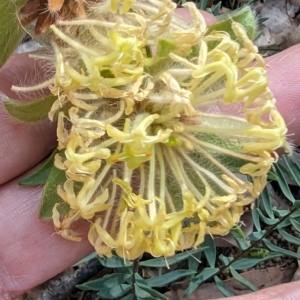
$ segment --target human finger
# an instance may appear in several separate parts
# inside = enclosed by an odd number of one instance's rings
[[[300,57],[300,45],[296,45],[284,51],[270,57],[266,59],[269,82],[270,88],[277,100],[277,106],[284,119],[288,126],[289,139],[297,146],[300,145],[300,133],[299,129],[300,125],[300,119],[299,115],[300,109],[300,65],[299,61]]]
[[[0,149],[1,164],[0,185],[21,174],[38,163],[52,150],[55,145],[55,126],[51,125],[49,121],[43,121],[32,125],[24,124],[12,119],[5,110],[2,104],[0,107],[0,134],[1,138]],[[0,71],[0,99],[11,98],[24,101],[28,101],[26,96],[15,93],[10,89],[12,85],[18,83],[28,84],[40,74],[40,65],[34,60],[29,58],[27,54],[19,54],[11,57],[11,58]],[[38,96],[31,93],[31,96]],[[42,74],[39,79],[42,80]],[[24,83],[24,78],[27,81]]]
[[[300,299],[300,291],[299,282],[295,281],[296,282],[292,282],[275,286],[260,290],[260,291],[252,293],[239,296],[231,297],[225,299],[227,300],[271,300],[269,299],[276,300],[296,300]],[[215,300],[221,300],[225,298],[219,298],[217,299],[212,299]]]
[[[38,211],[42,190],[40,187],[21,187],[17,186],[17,181],[14,180],[0,187],[1,208],[0,213],[1,224],[0,239],[0,299],[10,300],[61,272],[68,267],[69,267],[83,257],[92,252],[92,248],[85,238],[79,243],[68,241],[56,234],[51,220],[47,221],[38,219]],[[87,236],[86,229],[87,225],[77,224],[81,228],[76,231],[84,237]]]

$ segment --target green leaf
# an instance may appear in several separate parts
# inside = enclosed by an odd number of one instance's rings
[[[1,0],[0,21],[0,50],[1,48],[0,57],[0,68],[2,67],[18,45],[25,33],[18,21],[17,17],[17,13],[20,8],[28,1],[26,0]]]
[[[269,218],[273,219],[275,218],[274,215],[271,205],[271,203],[268,191],[266,187],[261,194],[260,197],[260,199],[267,214],[268,214]]]
[[[114,285],[114,287],[107,289],[102,289],[96,294],[99,296],[106,299],[115,299],[120,297],[127,293],[132,287],[132,285],[126,284],[122,284],[118,285]]]
[[[294,252],[284,249],[274,245],[269,241],[267,239],[263,239],[264,244],[268,247],[270,251],[272,251],[283,254],[296,259],[299,260],[300,260],[300,254],[298,254]]]
[[[262,262],[272,259],[277,258],[275,257],[279,257],[282,255],[279,253],[273,253],[273,252],[268,255],[268,256],[260,258],[242,258],[236,261],[232,264],[232,267],[236,270],[243,270],[251,268]]]
[[[201,253],[202,251],[198,253],[195,253],[189,256],[188,259],[188,269],[190,270],[197,271],[200,263],[201,261]],[[205,247],[201,247],[201,248],[198,249],[203,249],[204,251]],[[190,276],[193,277],[193,276],[194,275]]]
[[[148,286],[153,287],[161,287],[173,282],[181,278],[189,276],[196,273],[197,272],[189,270],[183,269],[179,269],[162,275],[145,280]]]
[[[284,217],[291,212],[289,211],[291,210],[281,210],[274,207],[273,208],[274,214],[279,217]]]
[[[232,275],[238,282],[242,284],[248,288],[253,291],[258,291],[258,288],[253,284],[244,278],[231,266],[230,265],[229,269]]]
[[[266,232],[266,230],[261,231],[257,232],[252,232],[251,234],[247,236],[247,240],[251,241],[255,241],[259,240],[263,237]]]
[[[150,299],[150,298],[154,300],[157,299],[167,300],[167,299],[164,295],[153,289],[145,284],[140,282],[137,282],[133,285],[135,285],[135,292],[137,297],[141,299]]]
[[[231,292],[219,278],[218,276],[214,276],[214,278],[216,285],[221,293],[225,296],[228,297],[235,296],[235,294]]]
[[[119,257],[115,255],[111,255],[113,256],[109,258],[105,257],[99,257],[99,260],[101,264],[105,267],[110,268],[119,268],[126,267],[130,267],[134,264],[132,262]]]
[[[294,219],[292,218],[290,218],[290,221],[291,223],[295,228],[299,233],[300,231],[300,223]]]
[[[196,1],[196,5],[198,9],[203,10],[205,10],[207,6],[208,0],[198,0],[200,1]]]
[[[228,33],[233,40],[237,40],[240,44],[241,42],[237,37],[231,28],[232,22],[236,22],[242,25],[245,29],[249,38],[253,40],[255,36],[256,27],[256,23],[254,15],[250,6],[245,6],[240,9],[235,10],[230,13],[221,15],[216,18],[220,21],[208,27],[208,28],[205,34],[207,35],[214,31],[220,31]]]
[[[239,239],[244,239],[245,237],[244,232],[242,230],[240,225],[235,225],[230,231],[230,232],[234,238]]]
[[[257,213],[257,208],[255,208],[251,210],[252,217],[253,223],[257,231],[261,231],[260,221],[258,211]]]
[[[200,247],[200,248],[193,250],[188,251],[177,254],[167,259],[162,257],[161,258],[146,260],[147,261],[142,261],[138,264],[141,266],[144,266],[157,268],[169,266],[187,259],[188,258],[198,254],[204,251],[208,247]]]
[[[215,275],[219,270],[219,268],[204,268],[201,273],[192,278],[188,286],[183,295],[183,297],[186,297],[196,290],[196,288],[208,279]]]
[[[288,233],[284,230],[280,228],[278,228],[278,231],[281,236],[288,242],[298,246],[300,246],[300,239],[299,239],[292,235]]]
[[[293,179],[295,180],[299,187],[300,185],[300,167],[295,163],[286,155],[282,155],[283,158],[291,174]]]
[[[278,178],[274,172],[269,171],[267,175],[267,179],[270,181],[278,181]],[[254,39],[256,39],[260,36],[256,36],[256,38]]]
[[[216,16],[220,15],[220,10],[222,5],[222,1],[220,1],[212,8],[211,9],[211,15],[212,13],[215,17]]]
[[[77,285],[76,287],[82,290],[100,291],[100,290],[104,289],[108,289],[112,288],[117,285],[120,285],[124,283],[131,277],[132,277],[132,274],[125,274],[116,273],[112,274],[109,274],[105,275],[101,278],[94,280],[86,282],[87,283]]]
[[[66,214],[68,212],[69,208],[65,202],[58,196],[57,191],[57,186],[59,185],[63,185],[63,184],[66,180],[66,176],[64,171],[58,169],[54,166],[52,166],[52,168],[47,180],[47,181],[44,187],[42,198],[42,203],[40,208],[39,217],[43,219],[46,218],[51,218],[52,216],[52,210],[54,206],[57,202],[58,203],[62,204],[58,207],[60,213],[62,214]]]
[[[218,258],[220,259],[224,266],[227,266],[233,259],[233,257],[227,257],[222,254],[220,254]]]
[[[39,168],[28,175],[24,178],[18,183],[19,185],[28,186],[41,185],[46,183],[54,164],[54,158],[57,153],[59,153],[59,149],[55,149],[46,161]]]
[[[44,120],[48,118],[48,114],[53,104],[57,100],[57,96],[49,95],[42,98],[29,102],[23,102],[9,99],[5,99],[3,102],[5,108],[10,115],[19,121],[26,123],[34,123],[38,121]]]
[[[281,170],[281,168],[278,164],[274,164],[273,167],[277,176],[278,176],[278,183],[281,190],[281,191],[287,199],[293,203],[295,202],[295,199],[291,192],[283,174]]]
[[[130,294],[124,297],[122,297],[122,300],[133,300],[134,298],[134,294]]]
[[[72,266],[74,267],[78,266],[91,260],[97,257],[98,257],[98,256],[97,252],[94,252],[90,254],[79,261],[75,264]]]
[[[260,217],[265,224],[269,225],[273,225],[279,223],[279,219],[273,219],[265,217],[261,210],[258,208],[256,208],[257,211]]]
[[[203,247],[207,247],[204,252],[206,258],[208,262],[210,267],[213,268],[214,268],[216,260],[216,248],[214,239],[208,233],[207,235],[206,233],[204,242],[202,245]]]

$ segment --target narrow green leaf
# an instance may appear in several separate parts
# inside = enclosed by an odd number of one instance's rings
[[[233,40],[238,40],[236,41],[241,42],[237,37],[233,31],[231,27],[232,23],[236,22],[242,25],[245,29],[248,36],[251,40],[253,40],[255,36],[256,27],[256,23],[254,15],[250,6],[243,6],[242,8],[235,10],[230,13],[221,15],[217,17],[219,21],[208,27],[208,28],[205,34],[207,35],[212,32],[215,31],[222,31],[228,33]]]
[[[101,264],[105,267],[110,268],[116,268],[129,267],[133,265],[133,263],[132,262],[119,257],[115,255],[111,255],[113,256],[109,258],[105,257],[99,257],[99,260]]]
[[[279,223],[279,219],[275,219],[267,218],[258,207],[257,209],[256,209],[260,217],[265,224],[269,225],[273,225],[277,223]]]
[[[124,297],[122,297],[122,300],[133,300],[134,298],[134,294],[130,294]]]
[[[244,239],[245,237],[244,232],[242,230],[240,225],[235,225],[230,231],[230,232],[234,238],[239,239]]]
[[[49,95],[42,98],[29,102],[22,102],[14,100],[9,99],[5,99],[3,102],[5,108],[10,115],[19,121],[26,123],[34,123],[38,121],[44,120],[48,118],[48,114],[54,102],[56,101],[57,97],[52,95]]]
[[[218,276],[214,276],[214,278],[216,285],[221,293],[225,296],[228,297],[235,296],[235,294],[230,291],[220,279]]]
[[[300,185],[300,167],[295,163],[286,155],[282,155],[283,158],[288,169],[292,176],[292,179],[294,179],[298,185],[299,187]]]
[[[298,254],[294,252],[284,249],[274,245],[269,241],[267,239],[263,239],[264,244],[268,247],[270,251],[272,251],[283,254],[283,255],[287,255],[289,257],[296,258],[294,259],[300,260],[300,254]]]
[[[269,218],[273,219],[275,218],[274,215],[271,205],[271,203],[268,191],[266,187],[261,194],[260,197],[260,199],[267,214],[268,214]]]
[[[112,273],[114,274],[109,274],[105,275],[101,278],[94,280],[83,283],[85,284],[80,284],[76,286],[78,288],[82,290],[86,290],[99,291],[103,289],[108,289],[112,288],[117,285],[119,285],[125,283],[131,276],[132,278],[132,274],[128,274]]]
[[[257,208],[255,208],[251,210],[252,217],[253,223],[257,231],[261,231],[260,220],[259,215],[257,211]]]
[[[300,231],[300,223],[296,220],[292,218],[290,218],[290,221],[291,223],[295,228],[299,233]]]
[[[147,285],[151,287],[161,287],[173,282],[181,278],[189,276],[196,273],[193,271],[184,269],[180,269],[162,275],[160,276],[154,277],[146,280]]]
[[[43,219],[46,218],[51,218],[52,216],[52,210],[55,204],[59,203],[63,204],[59,206],[59,210],[61,214],[64,214],[68,212],[69,208],[65,202],[58,196],[57,191],[57,187],[58,185],[62,185],[66,180],[66,176],[64,171],[58,169],[54,166],[53,166],[46,183],[44,187],[42,198],[42,203],[40,208],[39,217]]]
[[[141,266],[144,266],[157,268],[170,266],[174,264],[182,261],[185,260],[190,257],[197,255],[207,249],[207,247],[200,247],[200,248],[184,252],[180,253],[177,254],[167,259],[162,257],[161,258],[146,260],[147,261],[142,261],[138,264]]]
[[[299,239],[292,235],[288,233],[284,230],[280,228],[278,228],[278,231],[281,236],[288,242],[298,246],[300,246],[300,239]]]
[[[227,266],[233,259],[233,257],[227,257],[222,254],[220,254],[218,258],[220,259],[224,266]]]
[[[253,291],[258,291],[258,288],[253,284],[244,278],[231,266],[230,265],[229,269],[232,275],[238,282],[242,284],[248,288]]]
[[[283,254],[271,252],[268,256],[260,258],[242,258],[234,262],[232,265],[233,268],[238,271],[248,269],[253,267],[262,262],[267,261],[271,259],[273,259],[277,257],[279,257]]]
[[[220,14],[220,10],[222,5],[222,1],[220,1],[212,8],[211,9],[211,13],[215,16],[221,15]]]
[[[203,10],[205,10],[207,6],[208,0],[198,0],[200,1],[196,1],[196,5],[198,9]]]
[[[265,18],[262,17],[257,19],[258,24],[261,24],[269,19],[270,18],[265,17]]]
[[[120,297],[127,293],[132,287],[132,285],[126,284],[122,284],[118,285],[115,285],[114,287],[107,289],[102,289],[96,294],[99,296],[106,299],[115,299]]]
[[[75,264],[72,266],[74,267],[78,266],[91,260],[97,257],[98,257],[98,256],[97,252],[94,252],[90,254],[79,261]]]
[[[137,300],[155,300],[155,298],[150,294],[146,291],[141,288],[137,283],[134,283],[134,293],[136,297]]]
[[[274,172],[269,171],[267,175],[267,179],[270,181],[278,181],[278,178]],[[258,35],[260,32],[262,35],[262,31],[259,31],[257,34],[257,36],[255,38],[256,40],[259,36]]]
[[[188,257],[188,269],[190,270],[197,271],[200,263],[201,261],[201,257],[202,253],[201,255],[202,250],[201,252],[194,253]],[[198,249],[203,249],[204,251],[205,247],[201,247],[201,248]],[[190,276],[193,277],[193,276],[194,275]]]
[[[45,184],[48,178],[53,167],[54,162],[54,158],[57,153],[59,153],[58,149],[55,149],[49,157],[39,168],[28,175],[24,178],[18,183],[19,185],[28,186],[40,185]]]
[[[167,298],[162,294],[148,286],[147,285],[140,282],[136,282],[135,284],[135,288],[136,296],[139,298],[144,299],[146,298],[149,299],[151,296],[153,300],[158,299],[167,300]],[[149,298],[147,298],[148,296]]]
[[[284,217],[291,212],[289,211],[291,210],[281,210],[274,207],[272,208],[275,215],[279,217]]]
[[[213,268],[214,268],[216,260],[216,247],[214,239],[208,233],[207,235],[206,233],[204,242],[202,245],[203,247],[207,247],[204,252],[206,258],[208,262],[210,267]]]
[[[291,192],[283,174],[281,170],[281,168],[278,164],[274,164],[273,167],[277,176],[278,176],[278,183],[282,192],[288,200],[292,202],[293,204],[295,201],[295,199]]]
[[[207,280],[215,275],[219,270],[219,268],[204,268],[201,273],[192,278],[188,286],[183,295],[183,297],[186,297],[195,291],[197,287]]]
[[[13,52],[21,40],[25,33],[18,21],[17,17],[17,13],[20,8],[28,1],[26,0],[1,0],[0,21],[0,50],[1,48],[0,57],[0,68],[2,67]]]
[[[262,230],[264,231],[254,232],[251,233],[251,234],[247,236],[247,240],[252,241],[256,241],[261,239],[266,232],[266,230]]]

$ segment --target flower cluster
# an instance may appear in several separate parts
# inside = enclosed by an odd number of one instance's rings
[[[177,251],[200,245],[203,241],[205,234],[224,235],[239,221],[244,209],[252,203],[266,185],[267,173],[276,157],[275,149],[286,146],[286,125],[275,106],[275,100],[268,86],[264,61],[240,24],[232,22],[232,29],[236,36],[235,41],[225,32],[213,32],[207,35],[204,19],[193,3],[183,5],[190,10],[192,24],[188,24],[176,15],[174,3],[170,0],[104,0],[90,6],[86,18],[68,21],[60,21],[50,27],[55,37],[53,44],[56,56],[56,73],[51,82],[51,92],[58,97],[49,114],[50,120],[58,112],[57,138],[61,152],[55,156],[55,167],[65,171],[67,179],[63,186],[58,186],[57,193],[70,208],[68,214],[60,215],[57,204],[53,209],[53,220],[58,232],[64,237],[77,241],[81,239],[71,228],[72,223],[81,218],[91,222],[88,238],[100,255],[110,256],[113,251],[127,259],[136,259],[146,251],[154,256],[171,256]],[[70,105],[68,111],[59,109],[66,104]]]

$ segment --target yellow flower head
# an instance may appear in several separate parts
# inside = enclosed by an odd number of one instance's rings
[[[185,3],[191,14],[193,24],[189,25],[176,16],[175,5],[169,0],[105,0],[91,6],[85,19],[67,21],[61,21],[50,27],[55,36],[53,44],[56,54],[56,72],[50,89],[58,98],[48,116],[52,117],[62,104],[69,103],[68,112],[58,112],[58,142],[63,154],[58,154],[55,161],[56,167],[66,171],[67,180],[64,185],[58,187],[58,196],[71,207],[67,215],[60,215],[55,205],[53,212],[53,218],[58,231],[64,236],[74,240],[79,238],[70,230],[71,222],[81,218],[91,220],[91,226],[88,237],[99,255],[110,256],[112,251],[127,259],[134,259],[147,252],[155,256],[172,256],[175,252],[202,244],[205,234],[224,235],[238,222],[246,206],[252,203],[266,185],[267,173],[277,156],[274,152],[277,148],[286,147],[286,125],[275,106],[275,100],[268,86],[264,62],[242,26],[233,22],[231,27],[239,42],[234,40],[225,32],[213,32],[206,35],[206,26],[203,17],[192,3]]]

